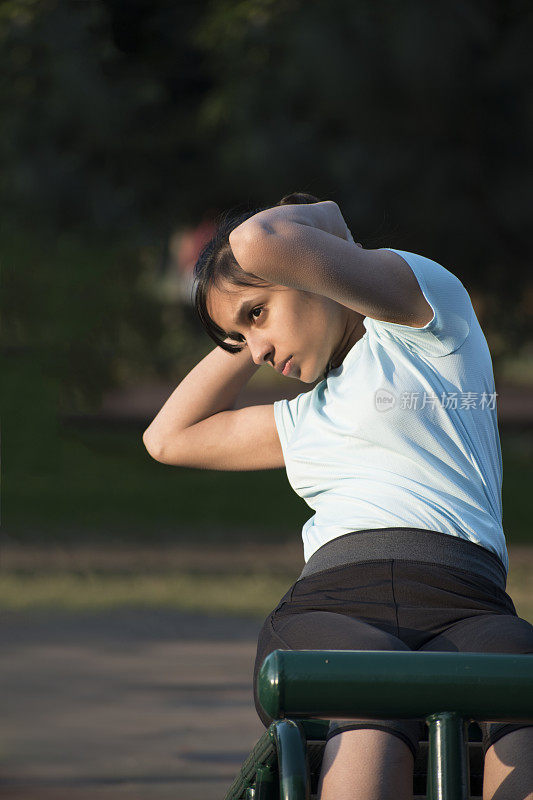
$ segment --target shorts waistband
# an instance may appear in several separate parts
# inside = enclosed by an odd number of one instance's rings
[[[351,563],[362,563],[376,560],[389,559],[424,562],[463,569],[490,580],[505,592],[507,578],[504,566],[498,556],[482,546],[460,537],[431,530],[412,528],[382,528],[356,531],[339,536],[322,545],[308,560],[299,576],[298,580],[315,573]]]

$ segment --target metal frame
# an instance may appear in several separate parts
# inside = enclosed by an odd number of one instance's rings
[[[274,721],[257,743],[249,756],[244,763],[239,774],[230,787],[225,796],[225,800],[238,800],[242,798],[252,800],[308,800],[310,779],[306,755],[306,737],[311,731],[307,725],[286,719]],[[329,724],[325,720],[323,725],[316,725],[321,735],[325,736]]]
[[[258,677],[258,694],[261,705],[274,722],[257,743],[226,795],[225,800],[308,800],[310,783],[306,752],[306,738],[324,738],[329,723],[314,717],[347,719],[365,717],[371,719],[412,718],[423,719],[428,727],[427,800],[469,800],[468,726],[471,721],[533,722],[533,655],[421,652],[312,650],[294,651],[276,650],[265,658]]]

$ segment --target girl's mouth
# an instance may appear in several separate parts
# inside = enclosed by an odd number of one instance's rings
[[[292,355],[291,358],[287,361],[285,366],[283,369],[282,374],[285,376],[289,375],[292,365]]]

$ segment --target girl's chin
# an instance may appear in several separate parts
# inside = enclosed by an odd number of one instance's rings
[[[292,379],[296,379],[308,385],[312,385],[323,379],[325,376],[327,365],[324,365],[317,363],[311,366],[311,371],[304,366],[298,364],[298,369],[288,377]]]
[[[312,385],[324,379],[326,374],[326,367],[317,366],[312,373],[301,371],[298,379],[305,384]]]

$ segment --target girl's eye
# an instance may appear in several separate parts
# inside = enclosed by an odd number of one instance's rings
[[[250,311],[248,315],[251,321],[259,319],[260,315],[263,310],[263,307],[256,307]],[[241,335],[235,337],[236,341],[242,342],[246,342],[245,336]],[[259,312],[259,315],[254,316],[255,312]]]

